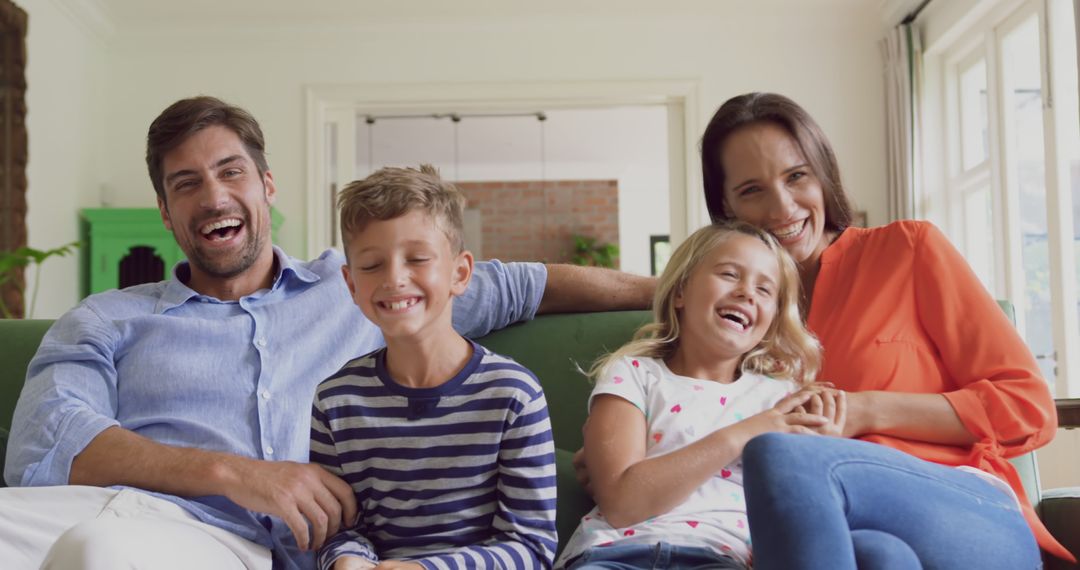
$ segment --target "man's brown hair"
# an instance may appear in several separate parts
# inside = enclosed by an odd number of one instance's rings
[[[256,166],[260,177],[269,170],[265,154],[265,143],[263,134],[259,125],[252,115],[243,109],[226,103],[214,97],[199,96],[177,101],[164,110],[151,124],[147,137],[146,161],[152,183],[159,198],[165,202],[163,160],[165,155],[185,142],[189,137],[207,127],[217,125],[223,126],[236,133]]]

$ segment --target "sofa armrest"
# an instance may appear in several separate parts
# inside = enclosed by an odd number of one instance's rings
[[[1080,527],[1077,523],[1080,519],[1080,487],[1069,487],[1046,490],[1043,494],[1038,509],[1041,519],[1053,536],[1059,540],[1066,548],[1080,558]],[[1046,570],[1074,570],[1080,567],[1049,556],[1046,561]]]
[[[1080,428],[1080,398],[1074,398],[1072,399],[1059,399],[1055,400],[1058,416],[1059,428],[1072,429]]]

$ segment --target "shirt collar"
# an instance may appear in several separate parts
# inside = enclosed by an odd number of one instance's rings
[[[165,282],[165,288],[155,308],[155,312],[160,314],[182,305],[192,299],[208,300],[220,303],[220,300],[200,294],[187,286],[184,282],[190,275],[190,263],[186,260],[181,260],[173,269],[171,278]],[[274,255],[279,269],[270,290],[276,291],[295,282],[310,284],[320,281],[321,277],[297,260],[292,258],[277,246],[273,246]]]

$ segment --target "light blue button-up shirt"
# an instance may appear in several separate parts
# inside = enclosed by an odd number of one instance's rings
[[[338,370],[346,361],[384,345],[382,334],[353,303],[340,272],[345,257],[331,249],[310,263],[293,259],[274,248],[279,272],[271,287],[231,302],[198,294],[183,283],[190,272],[186,261],[178,264],[170,280],[92,295],[59,319],[48,331],[28,369],[28,376],[14,414],[4,476],[11,486],[63,485],[68,483],[72,460],[103,430],[117,425],[164,444],[206,449],[266,460],[307,461],[312,397],[317,384]],[[454,301],[453,326],[467,336],[476,336],[534,316],[546,283],[546,268],[540,264],[479,262],[467,293]],[[273,549],[276,568],[307,568],[313,564],[310,554],[299,552],[288,526],[280,519],[247,511],[221,496],[185,498],[156,494],[179,505],[203,521]]]

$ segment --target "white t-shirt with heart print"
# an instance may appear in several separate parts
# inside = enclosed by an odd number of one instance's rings
[[[746,373],[730,384],[675,375],[661,360],[644,357],[627,357],[612,363],[605,375],[596,382],[589,403],[599,394],[611,394],[625,399],[644,412],[647,428],[646,458],[660,456],[684,447],[713,432],[773,407],[779,400],[797,389],[795,382]],[[584,517],[556,565],[559,569],[569,560],[590,548],[615,544],[653,544],[661,542],[684,546],[705,547],[750,565],[750,540],[743,489],[742,464],[740,458],[733,461],[701,486],[682,503],[667,513],[626,528],[615,528],[608,524],[598,506]]]

